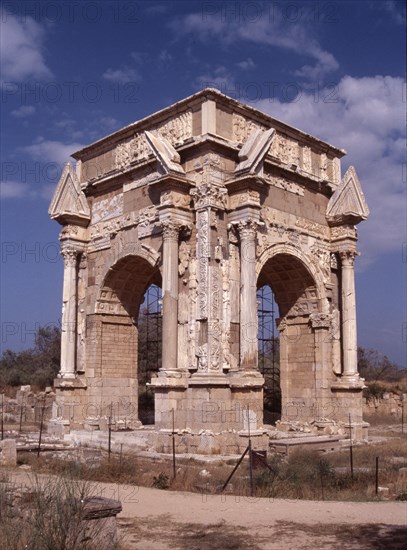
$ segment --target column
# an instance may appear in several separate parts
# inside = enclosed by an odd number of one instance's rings
[[[161,370],[168,374],[168,372],[177,370],[177,348],[178,344],[177,340],[178,328],[178,239],[180,227],[175,223],[166,220],[162,222],[163,236],[163,282],[162,286],[163,300],[163,321],[162,334],[163,342],[162,365]]]
[[[59,376],[63,378],[74,378],[76,369],[76,330],[77,308],[77,278],[78,274],[77,263],[78,251],[72,248],[66,248],[61,251],[64,261],[63,295],[62,318],[61,343],[61,367]]]
[[[342,339],[343,361],[343,376],[349,378],[358,378],[357,363],[357,338],[356,315],[355,287],[354,276],[354,260],[356,253],[355,251],[346,251],[340,252],[341,264],[342,300]]]
[[[257,279],[256,274],[256,250],[255,243],[257,227],[257,223],[255,219],[248,218],[247,220],[239,222],[237,226],[240,238],[240,281],[241,285],[240,292],[240,365],[241,369],[250,371],[257,370],[258,364],[258,348],[257,331],[258,321],[257,316],[256,283]]]

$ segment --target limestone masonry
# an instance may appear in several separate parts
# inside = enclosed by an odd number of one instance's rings
[[[209,88],[126,127],[75,153],[76,169],[66,164],[48,213],[63,226],[60,237],[64,266],[61,371],[55,383],[57,396],[53,422],[67,431],[80,428],[100,429],[113,403],[121,403],[116,419],[122,415],[130,427],[138,428],[138,378],[137,374],[138,314],[145,292],[152,282],[162,288],[162,364],[157,376],[150,379],[155,396],[155,430],[160,434],[172,429],[172,414],[176,429],[194,435],[206,429],[221,436],[220,448],[227,448],[231,439],[246,436],[249,428],[253,437],[263,434],[263,378],[258,368],[257,312],[256,289],[267,283],[272,288],[279,310],[282,421],[330,420],[348,422],[350,413],[356,437],[363,437],[366,427],[362,419],[362,379],[358,376],[354,269],[357,235],[355,225],[367,218],[369,211],[353,166],[341,177],[341,159],[345,152]]]

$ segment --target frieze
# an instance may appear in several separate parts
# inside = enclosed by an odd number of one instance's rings
[[[236,113],[233,113],[232,121],[233,127],[233,140],[241,143],[245,142],[253,131],[258,129],[262,130],[266,130],[266,127],[252,120],[244,118],[244,117]]]
[[[123,215],[123,194],[121,193],[110,198],[98,201],[93,203],[92,208],[92,223],[95,224],[102,221],[106,221],[119,216]]]
[[[349,238],[357,240],[357,233],[356,229],[352,226],[344,225],[346,226],[342,226],[332,227],[331,230],[331,238],[334,240]]]
[[[283,163],[290,166],[299,166],[299,146],[297,142],[281,134],[277,133],[275,136],[270,148],[269,153],[274,157],[278,159]]]
[[[243,206],[249,205],[253,205],[258,206],[260,203],[260,195],[258,191],[252,190],[247,190],[245,192],[231,196],[229,202],[229,208],[234,209]]]
[[[155,228],[155,222],[157,222],[159,218],[158,209],[153,205],[145,208],[139,212],[138,223],[138,236],[141,238],[149,236],[152,234]]]
[[[267,172],[264,172],[263,176],[266,181],[271,185],[297,195],[304,196],[304,187],[300,185],[290,181],[283,177],[279,176],[273,175]]]
[[[177,193],[173,191],[167,191],[161,194],[160,201],[160,205],[163,206],[190,207],[191,197],[188,195]]]
[[[302,159],[301,166],[302,170],[310,174],[312,174],[312,155],[311,148],[305,145],[301,147],[301,161]]]
[[[166,122],[148,129],[154,135],[165,137],[172,145],[181,144],[192,136],[192,111],[189,110]],[[118,145],[115,152],[115,160],[116,168],[120,170],[127,168],[130,164],[148,156],[151,150],[143,133],[138,133],[131,139]]]

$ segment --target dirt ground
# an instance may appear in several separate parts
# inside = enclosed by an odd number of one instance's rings
[[[120,544],[121,550],[238,550],[277,550],[322,549],[343,550],[367,549],[405,550],[407,539],[407,502],[356,502],[294,501],[231,495],[209,495],[196,493],[178,492],[126,485],[91,482],[91,493],[122,501],[123,510],[118,517]],[[26,472],[13,470],[11,477],[16,484],[29,484],[31,475]]]
[[[389,550],[404,549],[407,539],[407,503],[400,502],[356,503],[274,500],[261,498],[240,497],[232,495],[204,495],[164,491],[141,487],[132,495],[122,496],[123,510],[119,517],[120,532],[122,539],[122,548],[151,550],[172,549],[182,550],[261,549],[356,549],[374,549],[385,548]]]

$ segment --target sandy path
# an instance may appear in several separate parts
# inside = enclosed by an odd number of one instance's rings
[[[315,501],[295,501],[276,499],[241,497],[232,495],[210,495],[167,491],[150,488],[91,482],[92,493],[120,500],[124,510],[118,515],[122,549],[157,550],[173,549],[184,550],[211,550],[234,549],[251,550],[332,549],[336,550],[359,549],[373,550],[383,548],[390,550],[405,549],[407,539],[407,502],[380,502],[358,503]],[[14,471],[12,477],[15,483],[27,484],[32,476],[26,472]]]

